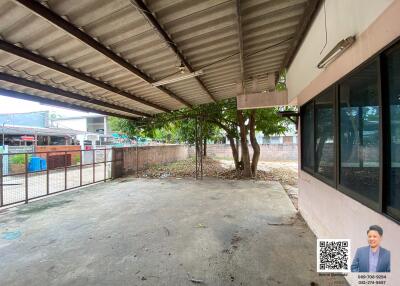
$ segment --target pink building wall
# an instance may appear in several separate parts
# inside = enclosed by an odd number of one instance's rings
[[[300,159],[299,160],[299,210],[306,221],[318,238],[338,238],[351,239],[351,261],[358,247],[368,245],[366,233],[369,226],[375,224],[380,225],[384,231],[382,246],[391,251],[391,273],[387,275],[386,285],[396,286],[400,284],[400,224],[389,218],[363,205],[357,201],[308,174],[300,169]],[[395,0],[358,38],[354,45],[320,74],[301,92],[296,97],[295,102],[300,105],[312,98],[392,42],[400,37],[400,0]],[[346,278],[351,285],[359,285],[356,273],[350,273]],[[300,139],[299,142],[299,159],[301,156]]]
[[[357,247],[368,246],[366,232],[369,226],[375,224],[380,225],[384,230],[382,246],[391,251],[391,272],[388,276],[386,285],[400,285],[400,225],[388,218],[376,212],[344,194],[320,181],[303,171],[299,172],[299,210],[309,226],[318,238],[342,238],[351,239],[351,261],[353,258]],[[347,277],[351,285],[358,285],[355,279],[358,274],[350,273]]]

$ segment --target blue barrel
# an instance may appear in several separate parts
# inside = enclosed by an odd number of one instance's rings
[[[31,157],[29,162],[28,165],[28,171],[31,172],[40,171],[41,169],[41,158],[39,157]]]
[[[40,162],[40,166],[42,171],[47,170],[47,164],[46,159],[41,158]]]

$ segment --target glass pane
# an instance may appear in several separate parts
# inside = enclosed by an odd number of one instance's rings
[[[400,219],[400,49],[398,49],[387,56],[388,79],[389,101],[390,106],[389,110],[390,114],[390,151],[391,155],[390,172],[390,189],[389,194],[387,197],[388,201],[387,204],[390,212]]]
[[[373,201],[378,202],[379,194],[379,119],[379,105],[377,79],[378,75],[377,70],[377,63],[375,62],[370,64],[345,80],[340,86],[340,184],[357,193]]]
[[[334,164],[335,160],[334,145],[334,112],[333,114],[334,106],[334,90],[331,89],[318,96],[315,101],[316,132],[315,139],[315,156],[316,172],[328,179],[333,180],[334,178]]]
[[[314,129],[313,122],[314,118],[313,109],[313,102],[307,104],[303,107],[302,126],[302,132],[301,136],[302,140],[302,161],[303,167],[308,168],[312,170],[314,169],[314,154],[313,147]]]

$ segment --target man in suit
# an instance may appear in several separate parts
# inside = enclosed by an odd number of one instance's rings
[[[357,249],[351,268],[351,272],[390,272],[390,253],[391,252],[380,246],[381,240],[382,240],[383,230],[380,226],[376,225],[371,225],[367,232],[369,246],[361,247]]]

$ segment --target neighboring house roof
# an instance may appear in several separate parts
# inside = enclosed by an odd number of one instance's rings
[[[5,125],[4,128],[0,125],[1,134],[4,131],[5,134],[14,135],[35,135],[60,136],[73,136],[81,134],[92,134],[97,135],[99,134],[85,132],[71,129],[59,128],[42,128],[38,127],[16,126],[9,126]]]
[[[93,118],[97,118],[101,117],[103,118],[108,116],[104,115],[83,115],[81,116],[66,117],[54,118],[56,119],[51,119],[51,121],[60,121],[71,120],[80,119]]]

